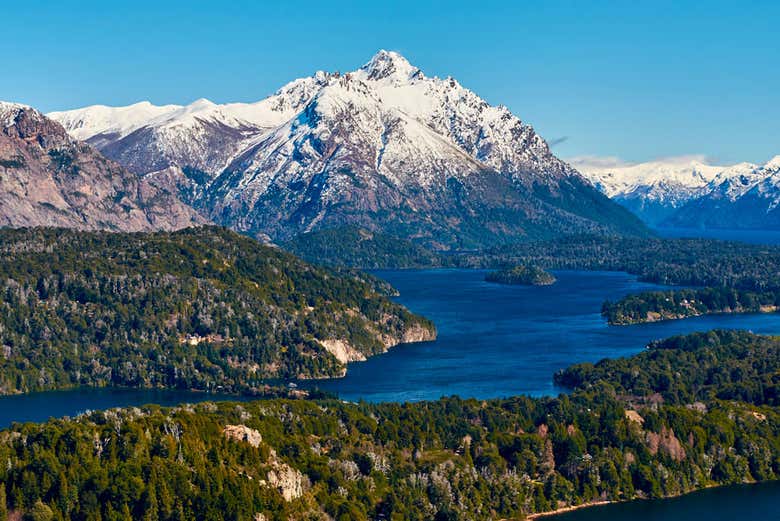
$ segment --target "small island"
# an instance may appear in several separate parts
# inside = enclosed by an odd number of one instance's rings
[[[529,285],[538,286],[551,285],[556,282],[555,276],[535,266],[518,265],[512,268],[490,272],[485,277],[485,281],[503,284],[518,285]]]

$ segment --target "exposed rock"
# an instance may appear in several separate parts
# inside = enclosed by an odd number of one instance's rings
[[[366,360],[366,356],[362,353],[351,346],[350,344],[343,340],[319,340],[319,342],[326,350],[337,358],[340,362],[345,363],[357,361],[362,361]]]
[[[656,455],[660,451],[664,453],[674,460],[679,462],[686,458],[686,453],[684,448],[672,429],[668,429],[663,425],[660,433],[646,432],[646,438],[648,449],[652,455]]]
[[[399,343],[414,343],[419,342],[434,341],[437,336],[436,331],[418,324],[415,324],[405,330],[401,338]]]
[[[272,469],[268,471],[267,478],[268,483],[279,490],[286,501],[291,501],[302,496],[304,492],[304,477],[302,473],[286,464],[277,462],[273,465]]]
[[[430,341],[435,340],[437,335],[435,328],[415,323],[404,328],[403,333],[399,336],[387,333],[382,334],[375,330],[372,331],[383,345],[385,351],[402,343],[412,343]],[[327,351],[337,358],[340,362],[344,364],[357,361],[363,361],[367,359],[366,354],[358,350],[345,340],[340,339],[317,340]],[[393,317],[385,317],[389,319]]]
[[[244,425],[226,425],[223,430],[223,434],[229,439],[241,442],[245,442],[254,447],[258,447],[262,441],[262,437],[259,431],[250,428]]]
[[[625,413],[626,418],[631,421],[640,424],[640,425],[644,423],[644,419],[637,411],[633,410],[626,410]]]
[[[173,194],[159,188],[104,157],[92,147],[71,138],[59,123],[47,118],[34,109],[21,105],[0,102],[0,226],[55,226],[85,229],[102,229],[120,231],[170,230],[207,222]]]

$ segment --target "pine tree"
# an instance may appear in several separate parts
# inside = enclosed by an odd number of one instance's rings
[[[0,483],[0,521],[6,521],[8,516],[7,502],[5,485]]]
[[[159,519],[157,498],[154,488],[156,484],[151,481],[148,485],[144,505],[144,510],[143,521],[156,521]]]

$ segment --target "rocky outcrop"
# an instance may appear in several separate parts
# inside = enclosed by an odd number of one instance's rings
[[[362,361],[366,360],[366,355],[362,353],[353,347],[347,342],[343,340],[319,340],[319,343],[331,354],[343,364],[356,361]]]
[[[438,335],[434,326],[418,323],[414,323],[405,327],[400,334],[395,334],[387,333],[381,334],[374,330],[373,332],[381,343],[383,347],[382,352],[385,352],[391,348],[403,343],[413,343],[431,341],[435,340]],[[363,361],[367,359],[367,353],[356,348],[347,341],[342,339],[317,340],[327,351],[343,364],[358,361]]]
[[[646,440],[649,452],[654,456],[660,451],[675,461],[679,462],[686,458],[686,454],[685,450],[680,440],[675,435],[673,429],[662,426],[660,433],[646,432]]]
[[[277,488],[286,501],[291,501],[302,496],[308,481],[300,471],[279,460],[275,450],[271,449],[269,453],[266,480],[261,480],[261,484]],[[226,425],[223,429],[223,433],[226,438],[237,442],[246,443],[255,448],[259,447],[262,442],[262,436],[260,432],[244,425]]]
[[[229,439],[241,442],[245,442],[257,449],[262,441],[262,437],[259,431],[250,428],[244,425],[226,425],[223,430],[223,434]]]
[[[436,329],[419,324],[413,324],[405,330],[400,340],[393,345],[396,345],[402,343],[411,343],[433,341],[437,339],[437,334]]]
[[[90,145],[72,139],[60,124],[47,118],[34,109],[22,105],[0,102],[0,226],[21,227],[46,226],[123,231],[172,230],[207,222],[194,211],[179,200],[177,196],[134,174],[104,157]]]
[[[267,473],[267,483],[272,486],[278,489],[286,501],[291,501],[302,496],[304,492],[304,488],[305,478],[301,472],[284,463],[275,462]]]

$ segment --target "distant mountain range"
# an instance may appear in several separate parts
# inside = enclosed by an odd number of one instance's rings
[[[70,137],[61,125],[29,107],[0,101],[0,226],[52,226],[85,229],[105,229],[118,231],[171,230],[207,222],[204,218],[183,202],[173,193],[107,159],[91,146]]]
[[[429,78],[396,52],[381,51],[362,67],[348,74],[321,72],[292,82],[258,103],[215,104],[203,99],[186,106],[157,106],[144,102],[126,107],[97,106],[48,114],[77,139],[84,140],[150,183],[175,193],[213,221],[243,232],[284,240],[312,230],[354,226],[399,236],[439,249],[473,248],[530,238],[542,238],[577,232],[644,235],[648,231],[636,217],[600,193],[573,168],[553,155],[545,140],[503,106],[492,106],[451,78]]]
[[[681,158],[628,165],[606,166],[576,160],[572,163],[606,195],[629,209],[651,226],[746,229],[780,229],[780,155],[764,164],[741,163],[729,166],[713,165],[696,158]]]

